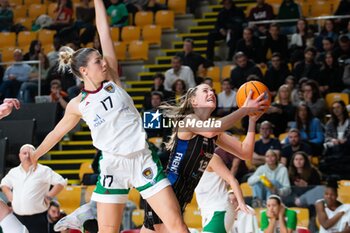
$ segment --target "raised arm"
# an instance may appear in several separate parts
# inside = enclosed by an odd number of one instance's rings
[[[51,132],[46,136],[44,140],[40,145],[33,153],[31,156],[31,159],[34,165],[35,167],[38,159],[45,154],[62,139],[65,134],[67,133],[78,124],[81,118],[81,116],[78,109],[79,101],[78,97],[76,97],[68,103],[64,117],[61,120]]]
[[[121,86],[121,85],[118,73],[118,65],[117,58],[115,52],[113,42],[110,33],[110,29],[107,16],[106,10],[104,4],[102,0],[94,0],[96,19],[96,25],[99,36],[102,49],[103,56],[106,61],[108,64],[110,70],[109,71],[109,79],[114,81],[117,85]]]
[[[333,226],[334,225],[341,219],[345,212],[342,211],[335,214],[332,218],[328,218],[324,208],[324,204],[323,201],[319,201],[315,204],[317,216],[318,221],[323,228],[327,229]]]

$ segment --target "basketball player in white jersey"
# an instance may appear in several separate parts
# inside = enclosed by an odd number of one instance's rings
[[[100,162],[100,176],[91,199],[97,202],[97,216],[100,233],[111,233],[119,232],[123,211],[130,187],[135,187],[162,218],[167,228],[176,233],[187,233],[188,229],[182,220],[178,203],[161,166],[159,159],[152,157],[151,153],[145,140],[146,136],[140,114],[134,106],[132,99],[122,88],[118,74],[118,66],[105,8],[102,0],[94,0],[97,30],[99,34],[102,47],[103,57],[97,50],[90,48],[85,48],[75,51],[65,46],[59,51],[60,69],[69,68],[73,74],[84,82],[84,88],[82,93],[68,103],[64,116],[54,129],[47,136],[42,143],[31,156],[33,163],[36,164],[38,159],[52,148],[67,133],[79,123],[81,118],[85,120],[91,131],[94,146],[102,151],[102,158]]]

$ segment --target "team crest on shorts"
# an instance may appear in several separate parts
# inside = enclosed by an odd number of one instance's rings
[[[104,88],[105,90],[110,93],[114,93],[115,91],[115,87],[111,84],[109,84],[105,87]]]
[[[146,168],[142,173],[145,178],[148,179],[152,179],[153,177],[153,172],[151,168]]]

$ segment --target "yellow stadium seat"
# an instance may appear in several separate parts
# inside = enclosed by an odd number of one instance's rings
[[[345,203],[350,204],[350,180],[341,180],[339,185],[338,192],[338,198],[341,202]]]
[[[220,82],[220,67],[216,66],[212,67],[209,67],[207,70],[207,77],[208,77],[212,78],[214,82]]]
[[[30,45],[29,43],[28,45],[20,46],[17,47],[22,50],[23,54],[27,53],[28,51],[29,53]]]
[[[45,14],[47,9],[46,5],[42,4],[33,4],[29,5],[28,13],[28,17],[34,20],[39,16]]]
[[[166,0],[156,0],[156,2],[162,4],[166,5]]]
[[[1,48],[10,47],[15,47],[16,45],[16,33],[12,32],[0,32],[0,42],[1,40],[0,46]]]
[[[128,199],[134,203],[137,207],[138,208],[140,208],[140,204],[141,198],[140,193],[134,188],[130,190],[128,195]]]
[[[147,11],[140,11],[135,14],[135,25],[141,27],[148,25],[152,25],[153,24],[153,20],[154,16],[153,12]]]
[[[86,186],[85,193],[85,203],[87,203],[91,201],[91,198],[92,194],[96,187],[96,185],[88,185],[90,186]]]
[[[328,108],[330,108],[332,106],[333,102],[340,100],[343,100],[346,106],[347,105],[349,104],[349,95],[345,93],[337,93],[333,92],[335,93],[329,93],[327,94],[325,100],[326,98],[326,103]]]
[[[129,53],[129,59],[134,60],[148,60],[148,54],[149,46],[147,42],[143,41],[132,41],[129,45],[128,51]]]
[[[37,32],[27,31],[22,31],[18,33],[17,38],[17,43],[19,47],[25,46],[30,44],[33,40],[37,40],[38,34],[37,36]]]
[[[202,228],[202,220],[201,216],[200,211],[197,207],[193,206],[187,206],[184,212],[184,220],[186,225],[191,228]]]
[[[84,174],[89,174],[94,173],[93,168],[92,170],[91,162],[84,162],[80,165],[79,174],[79,178],[81,182],[83,179]]]
[[[23,5],[17,5],[17,6],[13,8],[13,15],[14,19],[17,18],[27,17],[27,7]]]
[[[291,207],[293,208],[288,208],[297,212],[297,220],[298,226],[304,227],[308,227],[309,223],[309,210],[307,208],[303,208]]]
[[[231,74],[231,70],[236,66],[232,65],[225,65],[222,69],[222,76],[221,74],[222,79],[230,78]]]
[[[219,82],[215,81],[214,83],[213,81],[213,88],[216,94],[220,93],[221,91],[221,82]]]
[[[310,16],[312,17],[316,17],[329,15],[333,15],[333,11],[335,11],[335,9],[333,9],[333,6],[331,2],[325,1],[319,1],[315,4],[310,5],[310,12],[311,12]]]
[[[287,138],[288,134],[289,133],[282,133],[281,135],[280,133],[278,140],[279,138],[279,141],[283,144],[285,139]]]
[[[21,0],[11,0],[9,2],[11,7],[12,6],[18,6],[23,4],[23,1]]]
[[[48,14],[51,18],[55,18],[56,17],[56,13],[55,11],[57,7],[57,3],[50,3],[47,8],[47,12]]]
[[[156,44],[160,45],[161,43],[161,39],[162,31],[160,26],[156,25],[147,25],[142,28],[142,36],[143,40],[149,43],[150,44]]]
[[[174,27],[174,20],[175,18],[174,13],[173,11],[161,10],[162,11],[157,11],[155,17],[155,24],[161,26],[164,30],[164,28],[173,29]]]
[[[111,27],[110,29],[111,37],[113,41],[114,42],[119,41],[120,33],[120,31],[118,27]]]
[[[186,14],[186,0],[168,0],[168,6],[169,10],[170,10],[174,11],[175,14]]]
[[[56,32],[57,31],[49,30],[41,29],[43,30],[38,31],[38,40],[44,45],[48,45],[48,44],[52,45],[54,40],[54,36]]]
[[[126,55],[127,47],[125,42],[114,42],[114,46],[116,54],[118,60],[124,60],[126,59]]]
[[[27,6],[34,4],[42,4],[42,0],[23,0],[24,5],[28,5]]]
[[[52,45],[54,44],[45,44],[47,45],[42,45],[43,50],[45,54],[49,54],[48,53],[55,50],[54,46]]]
[[[143,225],[144,219],[144,210],[142,209],[135,209],[134,211],[133,209],[132,216],[132,221],[135,225],[137,227],[141,227]]]
[[[20,24],[22,25],[29,30],[31,30],[32,26],[32,22],[33,22],[31,18],[26,17],[24,18],[15,18],[14,21],[15,24]]]
[[[244,197],[251,197],[253,196],[253,192],[251,187],[246,181],[245,183],[241,183],[240,186],[241,189]]]
[[[134,26],[126,26],[122,28],[121,34],[121,38],[123,42],[130,43],[132,41],[139,40],[140,36],[140,31],[141,33],[140,27]]]
[[[69,214],[79,207],[81,203],[81,196],[82,186],[67,186],[57,195],[57,199],[61,205],[61,209],[65,211],[65,213]]]
[[[14,59],[13,54],[16,48],[17,47],[5,47],[7,48],[2,48],[1,50],[1,54],[2,62],[9,62],[14,61]]]

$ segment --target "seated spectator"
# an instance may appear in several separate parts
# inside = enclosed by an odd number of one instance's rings
[[[280,33],[280,26],[277,24],[271,24],[269,28],[269,32],[266,39],[264,46],[264,61],[266,58],[268,53],[270,52],[271,54],[275,53],[279,53],[281,58],[281,60],[286,61],[287,61],[288,57],[289,57],[288,50],[288,40],[286,36]]]
[[[202,55],[198,53],[193,51],[194,43],[193,39],[188,38],[184,40],[183,48],[183,52],[177,53],[176,56],[180,57],[182,62],[182,65],[190,67],[193,72],[193,74],[195,77],[200,66],[205,67],[213,66],[215,65],[211,62],[205,59]]]
[[[57,8],[55,10],[55,17],[53,22],[50,26],[44,27],[51,30],[55,30],[59,33],[62,29],[66,27],[71,26],[73,17],[73,5],[72,0],[58,0],[57,4]],[[64,35],[60,35],[63,37],[64,37]]]
[[[344,204],[337,200],[338,196],[338,185],[336,181],[328,183],[324,192],[324,198],[320,200],[315,203],[316,210],[316,214],[318,221],[320,225],[320,229],[319,233],[331,233],[333,232],[346,233],[350,231],[349,221],[350,217],[350,204]]]
[[[336,58],[332,52],[327,52],[324,57],[323,64],[320,71],[320,76],[319,80],[321,95],[322,93],[324,97],[327,93],[336,92],[340,92],[344,89],[344,84],[342,80],[343,72],[343,67],[340,67]]]
[[[49,60],[50,68],[52,68],[56,64],[59,57],[58,54],[60,49],[62,45],[61,41],[62,42],[59,36],[55,35],[54,38],[53,42],[54,50],[52,51],[43,51],[46,53]]]
[[[193,73],[190,67],[182,65],[182,61],[180,57],[176,56],[175,55],[172,59],[171,64],[172,68],[166,71],[165,74],[165,79],[164,84],[165,90],[170,91],[172,91],[172,87],[174,82],[178,79],[184,80],[187,88],[191,88],[196,86]]]
[[[291,191],[287,168],[283,164],[279,163],[279,151],[270,149],[265,153],[265,163],[257,168],[253,175],[248,178],[248,185],[252,186],[253,192],[253,208],[262,207],[264,203],[271,194],[275,194],[285,197],[289,195]]]
[[[308,80],[302,88],[304,102],[308,105],[311,110],[313,116],[319,118],[319,119],[323,119],[323,118],[327,112],[327,108],[326,103],[324,99],[321,95],[320,93],[320,89],[317,82],[313,80]]]
[[[61,82],[58,80],[52,80],[50,84],[51,93],[50,94],[52,103],[58,103],[57,117],[57,121],[58,121],[63,117],[64,113],[65,110],[69,101],[68,94],[64,91],[62,91],[62,89]]]
[[[234,108],[238,107],[237,106],[236,101],[236,91],[232,90],[232,85],[231,87],[230,79],[227,78],[223,80],[221,85],[222,89],[222,92],[218,94],[218,100],[217,107],[218,105],[217,115],[220,116],[224,116],[232,112]]]
[[[348,176],[348,167],[350,164],[350,159],[348,155],[350,148],[350,123],[349,114],[346,107],[344,102],[342,100],[333,102],[331,109],[331,119],[327,122],[326,126],[325,135],[325,154],[324,161],[320,164],[320,168],[324,173],[329,174],[337,174],[341,176]]]
[[[278,139],[274,138],[273,137],[272,133],[273,133],[272,125],[269,121],[265,121],[260,124],[259,132],[260,134],[260,139],[255,142],[255,144],[252,163],[256,166],[259,166],[265,163],[266,159],[265,155],[267,151],[272,149],[280,151],[281,149],[281,145]]]
[[[114,27],[118,27],[120,28],[128,25],[128,11],[125,4],[124,4],[122,0],[111,0],[111,5],[108,7],[107,12],[108,15],[111,19],[111,26]]]
[[[327,38],[323,38],[322,43],[323,51],[318,54],[316,60],[318,64],[323,65],[325,60],[326,53],[333,53],[333,52],[335,45],[334,40],[331,38],[325,37]]]
[[[149,0],[145,3],[146,4],[142,6],[142,10],[145,11],[150,11],[154,13],[154,15],[157,11],[162,10],[167,10],[167,6],[163,4],[158,3],[156,0]]]
[[[236,53],[238,52],[242,52],[246,55],[248,59],[252,60],[256,63],[260,63],[264,60],[261,55],[262,55],[262,46],[260,42],[260,39],[254,36],[254,32],[252,28],[248,27],[246,27],[243,31],[243,38],[239,40],[238,41],[236,47]]]
[[[265,233],[273,233],[277,232],[290,233],[295,232],[297,225],[297,215],[296,211],[286,208],[282,202],[281,198],[276,195],[272,195],[268,197],[267,204],[267,209],[261,213],[261,230]]]
[[[296,128],[300,131],[301,139],[310,144],[312,151],[312,155],[318,156],[322,154],[322,151],[324,139],[324,134],[322,125],[321,121],[317,118],[313,116],[310,108],[305,102],[301,102],[297,108],[295,122],[291,123],[291,128]],[[287,137],[286,141],[287,145],[289,143],[289,139]]]
[[[301,152],[306,153],[309,157],[308,156],[309,161],[311,159],[312,151],[311,146],[301,140],[300,130],[293,128],[289,130],[288,135],[288,141],[289,143],[285,145],[282,149],[281,158],[281,163],[288,167],[290,166],[290,162],[293,155],[297,152]]]
[[[286,78],[290,73],[289,69],[286,63],[284,63],[280,54],[275,52],[272,56],[271,61],[271,65],[267,71],[264,78],[263,77],[263,81],[269,89],[272,96],[276,96],[278,90],[280,86],[284,84]]]
[[[214,61],[214,52],[215,42],[221,40],[228,40],[228,45],[230,49],[227,60],[231,60],[235,50],[235,46],[237,42],[242,36],[243,27],[242,25],[245,20],[245,16],[243,11],[238,7],[235,4],[232,0],[222,0],[223,7],[220,11],[217,17],[217,20],[215,24],[215,29],[208,34],[208,39],[206,58],[211,61]]]
[[[0,100],[4,99],[5,98],[13,98],[17,97],[21,84],[29,80],[29,76],[31,71],[31,67],[27,64],[17,63],[8,67],[5,72],[3,79],[3,81],[0,87]],[[17,62],[22,62],[23,60],[23,55],[21,50],[17,48],[14,52],[14,61]]]
[[[281,85],[279,89],[275,98],[275,100],[271,105],[267,111],[262,117],[262,119],[270,121],[274,127],[274,134],[277,138],[281,133],[285,133],[288,126],[288,123],[294,121],[294,118],[296,109],[293,105],[291,101],[291,92],[289,86],[285,84]]]
[[[29,50],[23,57],[23,59],[24,61],[39,60],[39,54],[43,52],[42,49],[42,45],[40,41],[38,40],[33,40],[30,45]]]
[[[312,46],[314,44],[307,45],[308,29],[308,24],[306,20],[304,19],[299,19],[296,25],[296,33],[293,34],[290,41],[289,48],[291,56],[291,61],[294,65],[295,62],[303,60],[303,53],[306,47]]]
[[[173,104],[178,105],[181,103],[182,98],[185,94],[187,90],[186,84],[184,80],[179,79],[175,81],[172,86],[172,94],[171,101],[173,101]]]
[[[308,157],[309,155],[301,151],[299,151],[293,154],[289,168],[289,179],[291,183],[292,187],[292,192],[287,199],[291,202],[287,204],[289,205],[301,207],[308,207],[314,205],[315,202],[322,197],[324,190],[324,186],[321,185],[321,175],[317,168],[312,166]]]
[[[291,75],[290,75],[286,77],[285,83],[289,88],[291,92],[290,95],[291,102],[293,106],[297,106],[300,100],[299,97],[300,94],[299,93],[298,83],[296,81],[295,77]]]
[[[280,19],[299,19],[303,16],[302,15],[300,11],[300,6],[292,0],[283,0],[283,1],[279,8],[277,18]],[[295,33],[295,23],[293,22],[289,22],[291,23],[285,23],[281,24],[281,30],[283,35],[291,34]]]
[[[244,53],[240,52],[237,52],[234,57],[234,61],[236,65],[236,67],[231,70],[231,74],[230,77],[233,88],[234,89],[239,89],[239,87],[247,81],[247,77],[252,74],[253,74],[257,75],[260,79],[262,78],[262,74],[260,70],[256,65],[256,64],[251,61],[249,61],[247,57]]]
[[[0,32],[8,32],[10,31],[13,24],[13,12],[9,4],[9,1],[7,0],[0,0]]]
[[[90,42],[93,42],[95,33],[94,21],[95,17],[95,13],[94,8],[89,5],[90,0],[82,0],[81,2],[82,4],[77,7],[76,10],[76,20],[73,25],[70,29],[72,30],[76,30],[79,32],[83,29],[82,33],[79,33],[79,41],[83,44],[86,44]]]
[[[60,204],[56,201],[51,201],[47,212],[48,226],[48,233],[57,233],[57,231],[54,231],[54,225],[62,218],[67,215],[62,211],[60,209]],[[67,233],[70,231],[66,230],[64,231],[60,231],[60,233]]]
[[[316,37],[315,42],[315,46],[319,51],[323,51],[322,40],[325,38],[330,38],[334,41],[337,41],[338,37],[338,33],[335,30],[335,28],[334,23],[332,19],[326,19],[324,25],[321,30],[319,35]]]
[[[310,80],[306,77],[302,77],[297,83],[296,89],[295,87],[294,92],[292,92],[292,101],[293,105],[297,107],[302,100],[303,102],[303,90],[302,92],[304,85]],[[295,80],[294,76],[290,76]]]
[[[274,14],[273,9],[271,5],[265,2],[265,0],[257,0],[257,5],[252,8],[251,9],[248,17],[249,21],[256,21],[271,20],[274,18]],[[268,25],[264,24],[257,24],[256,26],[259,35],[265,35],[268,27]]]
[[[345,35],[341,35],[340,37],[339,35],[338,44],[339,46],[333,50],[336,58],[337,56],[339,63],[344,64],[349,64],[350,62],[348,61],[347,61],[350,57],[350,39],[349,37]]]
[[[149,94],[148,93],[145,95],[144,104],[143,102],[144,109],[148,109],[152,108],[151,99],[151,93],[155,91],[161,93],[163,101],[167,101],[171,97],[172,93],[165,90],[164,83],[165,78],[163,74],[161,73],[156,73],[153,77],[153,85]]]
[[[296,78],[297,82],[302,78],[305,77],[310,78],[308,79],[318,80],[320,68],[319,67],[315,62],[316,51],[314,48],[310,47],[304,50],[304,60],[295,65],[295,66],[292,72],[294,77]]]

